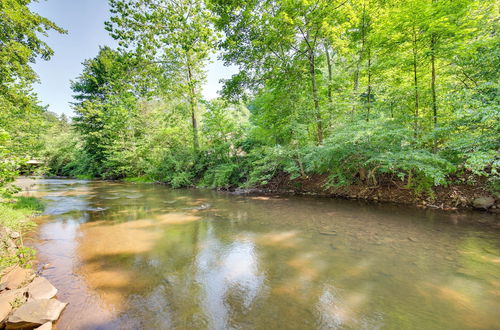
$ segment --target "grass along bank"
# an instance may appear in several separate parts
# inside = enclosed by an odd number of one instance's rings
[[[6,268],[15,264],[19,264],[25,266],[33,259],[35,254],[34,250],[23,245],[23,235],[37,227],[32,217],[44,210],[44,205],[37,199],[33,197],[18,196],[0,203],[0,238],[1,242],[0,249],[0,273]]]

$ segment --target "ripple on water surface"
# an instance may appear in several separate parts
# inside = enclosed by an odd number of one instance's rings
[[[323,199],[284,197],[243,197],[198,190],[171,190],[163,186],[140,184],[126,184],[72,180],[40,180],[32,193],[43,198],[47,206],[35,246],[42,261],[53,264],[44,273],[59,289],[59,298],[70,303],[58,324],[58,329],[159,328],[196,329],[249,328],[253,329],[406,328],[435,329],[500,329],[500,244],[498,218],[482,213],[447,213],[386,205],[371,205],[358,202]],[[486,224],[478,224],[478,217]]]

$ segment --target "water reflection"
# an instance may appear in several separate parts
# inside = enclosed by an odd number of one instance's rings
[[[46,219],[42,221],[40,239],[36,245],[43,261],[53,264],[45,273],[60,290],[60,299],[71,302],[58,325],[59,329],[155,328],[200,329],[254,328],[259,329],[416,328],[468,328],[483,329],[500,328],[500,239],[495,217],[477,213],[450,214],[384,205],[376,206],[354,202],[303,198],[249,197],[233,196],[198,190],[170,190],[162,186],[125,184],[71,180],[43,180],[33,192],[47,201]],[[487,226],[468,221],[473,217],[482,217]]]
[[[264,285],[265,276],[259,272],[258,261],[254,244],[250,239],[240,240],[227,244],[223,243],[216,238],[213,227],[210,225],[196,258],[196,281],[201,287],[202,292],[201,297],[204,313],[209,316],[208,325],[210,329],[224,329],[231,326],[231,314],[237,311],[244,312],[249,309]]]

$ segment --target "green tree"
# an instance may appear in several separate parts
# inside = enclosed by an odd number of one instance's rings
[[[180,95],[186,99],[190,109],[193,138],[193,148],[196,153],[199,148],[198,117],[200,93],[205,76],[205,65],[213,49],[216,36],[211,26],[211,13],[206,9],[203,1],[195,0],[110,0],[113,15],[106,25],[112,36],[119,41],[124,48],[132,48],[137,55],[144,58],[153,63],[161,63],[168,78],[175,81],[175,87]]]
[[[41,39],[52,29],[60,33],[66,32],[49,20],[31,11],[28,5],[33,1],[25,0],[0,0],[0,139],[0,190],[4,184],[12,179],[21,160],[37,155],[41,147],[40,141],[41,133],[46,126],[46,109],[38,105],[38,101],[31,88],[33,83],[39,79],[30,65],[38,59],[49,60],[53,53],[52,49]]]
[[[281,78],[290,75],[296,78],[292,71],[307,74],[310,82],[310,97],[313,107],[312,115],[316,131],[316,142],[321,143],[324,136],[324,121],[320,93],[321,88],[318,77],[318,67],[321,62],[320,58],[323,54],[323,40],[330,33],[337,21],[338,11],[346,2],[326,1],[250,1],[227,2],[214,0],[210,2],[213,10],[217,15],[217,26],[222,29],[226,38],[221,45],[225,52],[223,57],[226,62],[236,64],[245,72],[244,76],[253,80],[246,83],[250,86],[262,87],[262,84],[256,84],[255,81],[262,82],[277,74],[277,67],[281,72]]]
[[[29,64],[34,62],[39,57],[44,60],[49,60],[53,53],[53,51],[39,36],[47,36],[48,31],[54,30],[60,33],[65,33],[65,31],[49,20],[31,11],[28,6],[33,1],[27,0],[0,0],[0,24],[2,28],[0,32],[0,95],[9,100],[14,101],[17,97],[21,97],[18,92],[27,92],[32,83],[37,80],[37,76]]]
[[[72,84],[72,89],[76,93],[74,97],[77,101],[74,107],[75,112],[74,125],[83,137],[83,149],[88,157],[88,168],[84,171],[92,175],[105,175],[109,168],[104,166],[111,149],[120,140],[134,135],[134,129],[130,125],[130,120],[136,115],[137,93],[133,81],[135,63],[131,61],[127,54],[121,54],[107,47],[102,47],[96,57],[85,61],[83,73]]]

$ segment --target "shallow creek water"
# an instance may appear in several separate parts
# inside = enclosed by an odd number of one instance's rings
[[[52,266],[42,272],[59,290],[58,299],[69,303],[57,325],[58,329],[408,329],[500,329],[500,230],[496,216],[480,213],[448,213],[418,209],[405,206],[375,205],[352,201],[299,197],[237,196],[202,190],[174,190],[158,185],[117,183],[77,180],[47,179],[38,181],[30,193],[42,198],[46,204],[45,216],[40,217],[39,232],[31,243],[39,252],[39,260]]]

